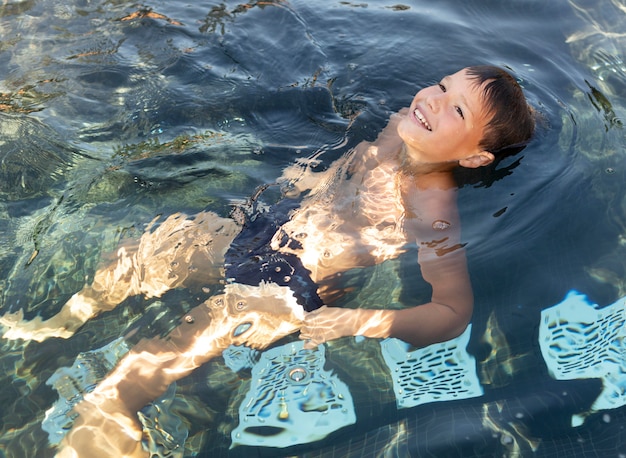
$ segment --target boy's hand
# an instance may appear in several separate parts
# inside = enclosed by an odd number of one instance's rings
[[[323,306],[317,310],[306,314],[300,332],[300,339],[305,341],[304,348],[313,348],[322,343],[345,336],[361,336],[373,338],[381,338],[388,337],[394,311],[385,310],[348,309],[344,308]]]
[[[316,310],[306,314],[300,332],[299,338],[305,341],[304,348],[311,349],[324,342],[346,336],[352,335],[353,329],[354,316],[351,316],[356,310],[324,306]]]

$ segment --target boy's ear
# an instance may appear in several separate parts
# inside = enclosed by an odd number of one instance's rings
[[[487,151],[482,151],[464,159],[459,160],[459,165],[466,168],[477,168],[483,166],[489,165],[493,162],[495,158],[493,154]]]

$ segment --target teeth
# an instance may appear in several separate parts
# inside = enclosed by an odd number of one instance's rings
[[[427,130],[432,131],[432,129],[430,125],[426,120],[420,111],[416,108],[414,111],[414,115],[415,114],[417,119],[425,126]]]

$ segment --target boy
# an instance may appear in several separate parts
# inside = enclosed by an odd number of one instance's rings
[[[455,200],[456,184],[451,173],[456,166],[475,168],[489,165],[509,148],[518,149],[530,139],[534,130],[533,115],[518,85],[508,73],[494,67],[471,67],[446,77],[437,85],[423,89],[416,95],[409,109],[394,116],[375,144],[367,149],[362,162],[379,160],[378,170],[386,167],[379,181],[397,189],[389,204],[397,197],[401,202],[396,212],[401,213],[402,228],[408,242],[416,240],[419,248],[418,261],[424,279],[430,283],[433,291],[431,302],[412,308],[400,310],[356,310],[325,307],[308,314],[300,331],[300,337],[306,340],[309,347],[341,336],[358,335],[376,338],[397,337],[418,347],[456,337],[464,330],[471,317],[473,302],[471,287],[466,268],[464,249],[460,242],[460,225]],[[378,216],[381,223],[389,222],[394,216],[385,219]],[[387,204],[380,202],[378,209]]]
[[[42,340],[50,336],[69,337],[87,320],[104,310],[110,310],[130,295],[160,296],[168,289],[197,282],[210,283],[221,277],[224,256],[228,256],[226,274],[237,282],[257,286],[262,279],[283,286],[305,283],[316,292],[299,295],[299,302],[307,311],[334,301],[337,292],[334,284],[336,275],[349,269],[371,265],[399,256],[406,244],[417,240],[419,248],[418,260],[425,280],[434,288],[432,301],[419,307],[396,311],[350,310],[325,307],[307,316],[300,335],[310,346],[345,335],[362,335],[370,337],[397,337],[418,346],[452,338],[462,332],[471,317],[472,296],[463,249],[460,243],[460,226],[455,202],[456,184],[451,173],[456,167],[477,168],[491,163],[509,148],[520,149],[532,135],[534,127],[533,115],[519,86],[509,74],[497,67],[480,66],[464,69],[419,92],[410,107],[391,117],[388,125],[373,144],[363,143],[324,173],[313,176],[295,166],[288,168],[282,179],[301,192],[310,191],[298,210],[269,221],[270,248],[261,246],[261,255],[274,259],[279,256],[287,271],[298,266],[299,277],[284,282],[290,273],[260,276],[254,273],[269,268],[262,262],[250,263],[251,251],[247,246],[238,249],[236,237],[241,229],[232,221],[209,213],[198,214],[193,221],[180,215],[172,215],[155,231],[148,230],[137,245],[119,248],[117,264],[97,272],[92,284],[73,296],[58,314],[47,320],[22,321],[19,314],[1,316],[0,321],[7,328],[3,337]],[[243,280],[240,271],[243,265],[247,271]]]
[[[98,450],[111,456],[143,456],[136,412],[164,392],[169,384],[187,375],[233,343],[261,348],[298,329],[308,348],[341,336],[358,335],[375,338],[395,337],[419,347],[461,335],[472,315],[473,300],[456,204],[456,184],[452,174],[455,167],[477,168],[492,164],[505,150],[522,148],[534,133],[533,115],[518,84],[507,72],[492,66],[467,67],[418,92],[409,108],[396,113],[374,143],[363,143],[319,175],[291,166],[281,180],[300,192],[308,192],[299,208],[261,218],[255,240],[264,242],[251,247],[244,245],[246,226],[242,230],[231,220],[204,213],[191,220],[174,214],[153,231],[147,231],[136,247],[121,248],[117,265],[97,272],[94,283],[73,297],[58,315],[46,321],[16,322],[5,315],[6,337],[43,338],[52,335],[67,337],[92,316],[113,307],[131,293],[157,297],[171,287],[219,279],[224,261],[227,281],[224,292],[192,310],[168,337],[140,341],[102,382],[75,407],[80,416],[64,441],[63,455]],[[402,310],[357,310],[324,306],[336,300],[336,278],[349,269],[370,266],[398,256],[413,241],[418,245],[418,262],[424,279],[432,286],[431,302]]]

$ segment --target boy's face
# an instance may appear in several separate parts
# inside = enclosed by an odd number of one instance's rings
[[[478,145],[484,134],[486,126],[491,117],[485,108],[482,89],[467,74],[465,69],[454,74],[444,77],[439,84],[422,89],[417,93],[412,102],[408,114],[400,121],[397,132],[407,147],[407,152],[413,161],[421,163],[429,163],[458,162],[462,165],[471,167],[489,164],[493,159],[492,155],[481,150]],[[464,161],[468,158],[479,158],[470,165]]]

